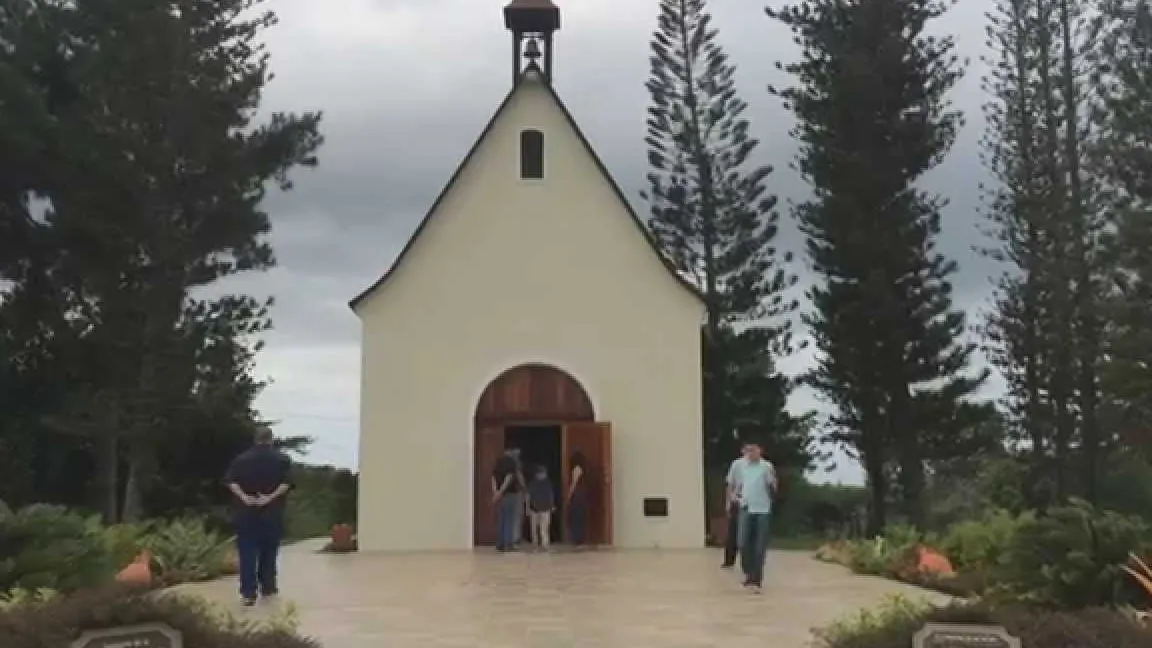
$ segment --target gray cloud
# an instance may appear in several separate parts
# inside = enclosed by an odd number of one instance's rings
[[[280,268],[267,274],[235,278],[222,288],[277,296],[276,328],[259,360],[259,371],[276,381],[259,402],[263,412],[281,422],[283,433],[316,435],[320,439],[311,459],[346,464],[354,462],[358,408],[358,322],[345,303],[384,272],[510,86],[509,37],[502,27],[502,0],[342,0],[339,11],[313,0],[280,0],[272,5],[282,20],[266,37],[277,77],[266,93],[265,110],[324,110],[326,142],[317,170],[297,172],[295,191],[270,196],[265,206],[272,217]],[[616,0],[557,0],[564,13],[564,27],[557,40],[556,86],[614,175],[643,215],[646,211],[635,197],[644,184],[645,154],[643,143],[649,39],[656,17],[656,3],[635,1],[624,14]],[[774,69],[776,61],[792,59],[796,51],[786,30],[763,15],[763,1],[712,3],[722,41],[736,64],[754,131],[761,140],[759,159],[776,167],[773,189],[784,201],[804,199],[807,190],[788,166],[796,149],[788,134],[792,119],[766,90],[768,83],[786,84],[788,79]],[[956,282],[958,306],[973,307],[987,296],[989,265],[969,251],[979,238],[975,230],[978,186],[983,176],[977,158],[980,118],[979,68],[975,66],[952,98],[969,116],[969,124],[949,161],[924,184],[951,197],[940,249],[961,262],[962,272]],[[955,9],[942,27],[959,36],[962,53],[976,60],[981,52],[987,0],[970,0]],[[780,247],[801,251],[799,234],[786,216]],[[803,355],[786,361],[786,368],[802,369]],[[859,471],[842,470],[834,474],[856,480]],[[811,406],[811,396],[801,394],[797,408]]]

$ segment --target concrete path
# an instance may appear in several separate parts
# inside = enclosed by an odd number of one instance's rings
[[[303,543],[286,550],[281,562],[283,598],[296,603],[304,633],[317,638],[327,648],[803,648],[811,644],[810,629],[896,593],[933,597],[922,590],[877,578],[856,576],[841,567],[817,562],[806,552],[771,552],[764,592],[758,596],[741,589],[739,574],[719,569],[719,551],[602,551],[575,553],[498,555],[488,552],[437,554],[315,554],[316,543]],[[185,588],[230,604],[236,602],[236,581],[229,579]],[[269,614],[268,607],[258,607],[243,614]]]

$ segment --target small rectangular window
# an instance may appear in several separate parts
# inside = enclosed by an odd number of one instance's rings
[[[535,130],[526,130],[521,132],[520,150],[521,162],[521,177],[525,179],[542,179],[544,175],[544,136],[542,132]]]

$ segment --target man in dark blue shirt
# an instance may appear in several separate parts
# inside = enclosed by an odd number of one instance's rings
[[[273,446],[274,436],[270,428],[263,426],[256,431],[254,446],[234,459],[230,465],[224,481],[234,497],[236,508],[234,515],[240,573],[240,592],[243,604],[249,606],[254,604],[258,594],[267,597],[277,595],[277,560],[279,547],[283,539],[285,499],[290,489],[290,459]]]

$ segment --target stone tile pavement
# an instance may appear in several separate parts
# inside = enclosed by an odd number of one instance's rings
[[[781,648],[805,648],[810,645],[810,629],[896,593],[932,597],[921,590],[877,578],[857,576],[840,567],[814,561],[807,552],[770,552],[764,592],[756,596],[740,588],[740,574],[719,569],[719,551],[636,551],[608,550],[574,553],[497,555],[486,551],[451,553],[330,555],[315,553],[316,543],[306,543],[287,549],[282,559],[282,599],[293,601],[298,608],[303,632],[320,640],[325,648]],[[236,580],[229,579],[186,588],[231,604],[236,600]],[[270,603],[242,614],[268,614]]]

